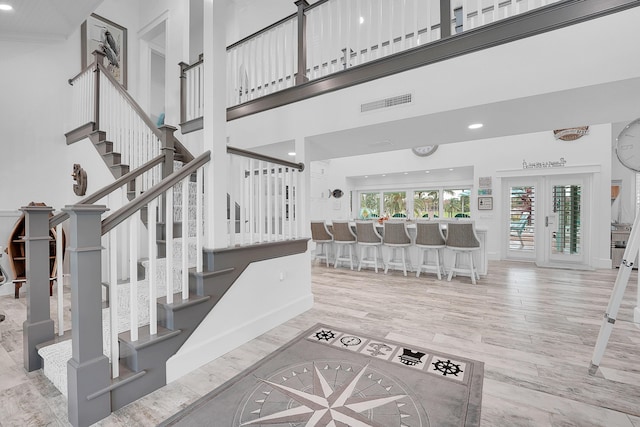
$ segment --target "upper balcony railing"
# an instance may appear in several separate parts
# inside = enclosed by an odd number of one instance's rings
[[[228,47],[227,78],[227,106],[231,107],[292,86],[299,82],[312,80],[438,40],[444,37],[484,25],[560,1],[553,0],[447,0],[438,2],[430,0],[321,0],[311,5],[306,5],[306,1],[298,2],[299,8],[298,12]],[[296,79],[300,64],[305,64],[303,77]],[[449,22],[443,32],[441,22]],[[304,55],[303,61],[299,61],[299,55]]]
[[[636,0],[438,0],[320,0],[311,5],[305,0],[296,0],[297,12],[227,47],[227,94],[228,120],[316,95],[462,54],[558,28],[638,5]],[[204,96],[200,71],[187,72],[203,65],[200,61],[190,66],[183,64],[183,99],[190,108],[185,121],[195,120],[201,109]],[[298,86],[298,91],[282,97],[281,102],[255,101],[268,95]],[[492,30],[456,42],[456,35],[492,25]],[[392,65],[385,58],[403,57],[403,64]],[[352,68],[364,71],[350,78],[344,72]],[[366,64],[379,68],[367,71]],[[453,42],[439,48],[444,40]],[[434,46],[433,53],[427,53],[430,46]],[[323,84],[319,86],[312,83],[323,80]],[[508,22],[520,22],[515,27]]]

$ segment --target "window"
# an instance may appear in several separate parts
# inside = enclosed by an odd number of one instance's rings
[[[470,218],[470,189],[443,189],[443,213],[445,218]]]
[[[418,189],[410,188],[399,190],[367,190],[358,192],[359,205],[353,208],[357,209],[352,214],[357,218],[363,219],[372,217],[387,216],[391,218],[408,218],[412,219],[421,218],[437,219],[450,218],[471,218],[471,186],[468,187],[458,188],[429,187]]]
[[[435,189],[436,190],[414,190],[413,205],[414,218],[439,218],[439,190]]]
[[[406,192],[402,192],[387,192],[383,193],[384,208],[384,212],[385,216],[394,217],[398,217],[407,218]]]
[[[366,219],[380,216],[380,196],[379,192],[369,192],[367,193],[360,193],[360,206],[359,219]]]
[[[463,20],[464,17],[463,12],[463,8],[461,7],[457,7],[459,8],[454,9],[455,31],[456,34],[461,33],[463,30],[464,25]]]

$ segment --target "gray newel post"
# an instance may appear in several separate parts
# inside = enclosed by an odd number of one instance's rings
[[[101,214],[108,209],[102,205],[75,205],[66,207],[62,210],[70,215],[70,244],[68,250],[70,258],[72,333],[72,357],[67,364],[68,392],[68,414],[70,423],[74,426],[88,426],[111,414],[111,401],[109,392],[103,393],[89,400],[88,396],[105,389],[111,384],[109,364],[109,360],[103,353],[101,269]]]
[[[95,88],[94,105],[94,114],[95,130],[100,130],[100,71],[97,64],[104,64],[105,53],[101,51],[95,50],[93,54],[95,58],[94,61],[95,66],[94,73]]]
[[[451,36],[451,23],[452,19],[451,12],[451,0],[440,0],[440,35],[441,39],[447,37]]]
[[[45,206],[28,206],[20,209],[24,212],[26,231],[25,235],[26,277],[26,287],[27,317],[23,325],[23,356],[24,368],[28,371],[33,371],[41,368],[41,361],[35,346],[54,339],[54,323],[50,316],[50,305],[49,284],[50,278],[49,257],[50,251],[49,216],[53,209]]]
[[[180,82],[180,123],[182,124],[186,122],[186,103],[187,91],[186,70],[190,65],[184,62],[179,62],[180,72],[180,78],[179,76]]]
[[[175,140],[174,133],[178,128],[168,125],[163,125],[158,128],[162,134],[161,143],[161,149],[165,157],[163,166],[162,177],[165,178],[173,172],[174,164],[175,153],[174,138]]]
[[[297,35],[298,39],[298,56],[297,73],[295,79],[295,84],[298,85],[302,84],[308,81],[308,77],[306,75],[306,70],[307,66],[306,61],[306,16],[303,10],[310,5],[306,0],[297,0],[294,2],[297,7],[298,29]]]

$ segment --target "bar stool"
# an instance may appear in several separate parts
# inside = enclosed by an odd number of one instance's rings
[[[351,229],[348,221],[337,221],[332,221],[333,227],[334,243],[336,247],[336,255],[334,265],[336,269],[340,261],[349,261],[351,270],[353,270],[353,249],[356,244],[356,237],[354,233]],[[348,257],[343,253],[348,247]]]
[[[473,261],[473,252],[480,252],[480,244],[476,234],[473,222],[465,222],[463,223],[453,222],[448,224],[447,229],[446,248],[453,252],[454,256],[447,280],[450,281],[454,275],[460,273],[471,277],[472,284],[476,285],[476,277],[479,281],[479,275]],[[469,261],[468,267],[461,266],[459,262],[462,255],[467,256]]]
[[[387,274],[389,267],[401,267],[405,276],[407,276],[407,266],[408,250],[411,245],[411,239],[407,231],[405,220],[398,221],[388,220],[384,224],[384,228],[383,245],[388,247],[390,251],[389,257],[385,266],[385,274]],[[396,258],[398,249],[401,253],[401,258]]]
[[[360,247],[360,254],[358,267],[358,271],[361,271],[362,265],[367,264],[373,265],[377,274],[378,270],[378,257],[383,260],[382,251],[382,236],[377,231],[373,221],[356,221],[356,230],[357,242]],[[366,256],[371,250],[373,248],[373,258],[367,258]],[[382,266],[384,269],[384,261],[382,261]]]
[[[435,222],[430,222],[418,221],[416,224],[416,239],[415,244],[420,250],[420,264],[417,269],[416,276],[418,278],[422,271],[432,271],[436,273],[439,281],[442,277],[442,274],[446,274],[443,261],[443,253],[445,246],[445,239],[439,223]],[[429,263],[429,253],[433,253],[435,257],[434,263]]]
[[[311,221],[311,225],[312,241],[316,243],[315,260],[326,260],[326,266],[329,267],[330,251],[333,245],[334,239],[333,235],[329,231],[325,221]]]

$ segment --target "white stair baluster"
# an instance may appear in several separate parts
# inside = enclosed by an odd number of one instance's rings
[[[258,161],[258,211],[257,215],[259,223],[258,225],[259,235],[258,242],[264,242],[265,226],[265,199],[264,195],[265,191],[264,180],[264,165],[262,161]]]
[[[189,296],[189,247],[188,245],[189,241],[188,226],[189,186],[190,179],[188,175],[182,182],[182,212],[181,225],[182,237],[181,241],[182,245],[182,255],[181,260],[182,274],[181,278],[182,284],[182,300],[188,300]]]
[[[165,253],[166,262],[165,275],[166,297],[167,304],[173,303],[173,223],[174,219],[173,210],[173,186],[166,191],[165,214],[164,218],[165,220]]]
[[[196,272],[200,274],[203,270],[203,199],[203,178],[204,168],[200,167],[197,172],[196,177],[197,184],[196,187],[196,260]]]
[[[286,169],[285,166],[281,166],[278,174],[280,186],[280,227],[279,229],[280,237],[283,241],[285,239],[286,231],[286,198],[285,200],[286,188],[285,173]]]
[[[130,320],[130,337],[133,342],[138,341],[138,282],[137,273],[138,251],[138,231],[139,211],[136,211],[129,219],[129,249],[130,253],[129,266],[129,272]]]
[[[110,348],[111,360],[115,361],[119,360],[118,326],[118,268],[117,229],[113,229],[109,234],[109,246],[110,254],[109,259],[110,275],[109,294],[110,336],[109,338],[111,343]],[[112,377],[116,379],[119,375],[119,363],[111,363],[112,369]]]
[[[248,159],[248,169],[247,167],[248,175],[248,185],[249,189],[248,194],[248,202],[247,206],[248,210],[248,224],[249,238],[248,243],[250,244],[254,243],[255,235],[256,231],[255,214],[255,209],[256,193],[255,186],[254,163],[254,159]]]
[[[156,283],[157,265],[157,235],[156,231],[158,199],[156,199],[147,204],[148,214],[147,228],[148,230],[148,245],[149,261],[147,274],[149,293],[149,319],[150,335],[157,335],[157,287]]]

